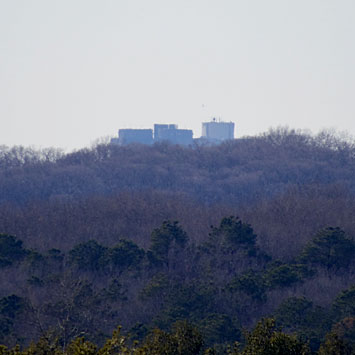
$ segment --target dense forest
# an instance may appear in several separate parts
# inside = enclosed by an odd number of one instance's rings
[[[119,146],[104,144],[66,154],[56,149],[37,150],[23,147],[0,147],[0,343],[11,350],[0,349],[5,354],[35,354],[61,353],[74,354],[200,354],[353,354],[355,348],[355,142],[331,132],[322,132],[316,136],[287,129],[276,129],[256,137],[248,137],[215,145],[176,146],[167,144]]]

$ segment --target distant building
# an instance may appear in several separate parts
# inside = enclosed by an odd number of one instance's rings
[[[234,139],[234,123],[232,122],[222,122],[216,121],[215,117],[211,122],[203,122],[202,125],[202,137],[200,138],[204,138],[210,141],[218,143],[225,140],[229,140]]]
[[[184,145],[189,145],[193,143],[193,131],[185,129],[178,129],[178,126],[174,124],[154,124],[154,142],[166,141],[173,144]]]
[[[214,119],[210,122],[202,122],[202,134],[201,138],[193,139],[193,131],[186,129],[178,129],[177,124],[154,124],[154,136],[152,129],[119,129],[117,137],[111,139],[111,144],[125,145],[135,143],[150,145],[156,142],[168,142],[172,144],[188,146],[193,144],[210,145],[218,144],[226,140],[234,139],[234,122],[221,122]]]
[[[163,140],[164,135],[163,132],[165,130],[169,130],[178,129],[178,126],[175,124],[154,124],[154,140],[156,141]]]
[[[153,144],[153,130],[151,129],[120,129],[118,133],[119,133],[119,135],[118,139],[113,139],[111,141],[112,143],[117,143],[120,145],[125,145],[135,143],[150,145]],[[112,142],[113,140],[116,142]]]

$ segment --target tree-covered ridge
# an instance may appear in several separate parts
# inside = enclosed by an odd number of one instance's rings
[[[68,154],[53,150],[35,151],[18,147],[0,149],[0,342],[12,349],[17,344],[30,353],[54,351],[100,353],[121,339],[126,351],[188,353],[186,346],[204,353],[274,353],[310,352],[322,354],[347,353],[354,343],[355,246],[354,143],[324,132],[316,137],[289,130],[277,130],[258,137],[240,139],[217,146],[196,146],[188,148],[163,144],[147,147],[102,145]],[[119,323],[122,327],[116,338],[110,335]]]
[[[74,339],[81,344],[80,335],[101,346],[117,324],[123,324],[127,331],[123,336],[149,343],[157,335],[173,346],[178,346],[168,336],[177,322],[189,322],[203,340],[203,349],[212,348],[219,353],[225,352],[235,341],[244,346],[243,354],[254,353],[248,347],[255,339],[244,331],[264,316],[272,316],[276,322],[259,326],[273,328],[269,335],[280,346],[293,346],[298,349],[317,351],[325,346],[326,334],[333,332],[344,346],[352,346],[355,309],[354,275],[355,271],[355,241],[339,228],[330,227],[318,231],[299,253],[287,262],[274,259],[257,245],[258,238],[251,225],[234,216],[223,218],[217,226],[212,225],[204,243],[195,244],[177,221],[165,221],[151,232],[150,244],[145,250],[133,242],[122,238],[109,247],[92,240],[80,243],[67,252],[51,249],[44,253],[25,248],[19,239],[6,234],[0,235],[0,256],[9,262],[1,264],[0,275],[7,283],[8,294],[0,298],[0,340],[7,345],[19,343],[25,344],[50,332],[65,349]],[[324,302],[323,292],[333,295],[330,302]],[[286,330],[285,334],[280,332],[278,327]]]
[[[355,145],[353,141],[342,139],[328,132],[323,132],[316,136],[285,129],[277,129],[257,137],[249,137],[226,142],[217,146],[200,146],[186,147],[163,144],[156,144],[152,146],[136,145],[122,147],[113,145],[99,145],[90,149],[83,149],[74,153],[64,154],[53,149],[38,151],[21,147],[0,147],[0,202],[15,202],[21,204],[36,200],[79,198],[117,193],[127,190],[133,191],[152,190],[185,193],[193,196],[200,201],[211,203],[220,202],[238,203],[254,201],[263,196],[276,196],[293,185],[319,184],[324,185],[341,182],[355,192],[355,187],[353,178],[355,171]]]

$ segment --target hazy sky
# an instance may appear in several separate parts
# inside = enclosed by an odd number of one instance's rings
[[[295,128],[307,128],[315,132],[323,128],[332,127],[355,134],[355,0],[81,0],[0,0],[0,145],[27,145],[63,147],[69,149],[86,146],[99,137],[116,134],[119,128],[151,128],[154,123],[176,123],[181,128],[192,128],[196,137],[201,135],[201,121],[208,121],[214,116],[236,123],[236,136],[254,135],[280,125]]]

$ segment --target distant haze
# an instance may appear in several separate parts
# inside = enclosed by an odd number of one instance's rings
[[[307,128],[315,132],[323,128],[332,127],[355,135],[355,20],[355,2],[351,0],[183,0],[176,1],[163,0],[0,0],[0,145],[20,145],[52,146],[72,149],[86,146],[99,137],[117,134],[118,128],[152,128],[154,123],[176,123],[181,128],[192,128],[196,137],[201,135],[201,122],[210,120],[213,116],[236,123],[236,136],[253,135],[267,130],[271,127],[288,125],[293,128]]]

